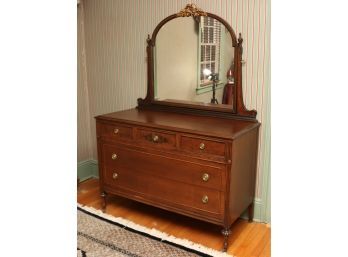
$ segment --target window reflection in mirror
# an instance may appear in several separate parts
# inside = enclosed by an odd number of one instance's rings
[[[155,54],[155,100],[186,102],[190,103],[194,102],[202,104],[211,104],[213,96],[213,88],[215,92],[216,103],[222,104],[224,88],[227,82],[227,75],[233,64],[233,58],[234,50],[231,37],[227,29],[218,21],[213,18],[201,16],[199,20],[191,17],[174,19],[165,24],[159,31],[156,39]],[[218,78],[213,84],[213,78]]]
[[[221,30],[222,24],[216,20],[210,17],[206,17],[202,16],[200,24],[200,34],[199,38],[200,48],[199,46],[200,52],[200,85],[201,87],[212,83],[209,77],[210,75],[208,71],[211,73],[219,73],[220,63],[220,57],[221,35]],[[205,70],[207,72],[202,72]]]

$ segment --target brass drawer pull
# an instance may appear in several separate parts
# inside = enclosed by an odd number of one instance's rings
[[[199,149],[200,148],[202,150],[206,149],[205,148],[205,144],[204,143],[200,143]]]
[[[118,134],[119,133],[119,129],[117,128],[114,129],[114,134]]]
[[[208,181],[210,177],[209,174],[205,173],[202,175],[202,180],[206,182],[207,181]]]
[[[145,135],[144,134],[144,139],[145,139],[150,142],[153,143],[168,143],[168,139],[161,135],[157,135],[153,133]]]
[[[202,201],[204,204],[208,203],[208,196],[206,195],[204,195],[202,199]]]
[[[111,157],[113,160],[117,159],[118,155],[117,157],[117,154],[114,153],[114,155],[113,153]]]
[[[115,181],[118,177],[118,173],[114,172],[112,176],[114,180],[115,178]]]
[[[159,141],[159,137],[156,135],[154,135],[152,139],[153,139],[153,142],[158,142]]]

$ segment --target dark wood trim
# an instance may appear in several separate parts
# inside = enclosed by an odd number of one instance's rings
[[[232,45],[235,49],[234,54],[234,67],[235,85],[233,95],[233,103],[230,109],[222,107],[206,106],[202,105],[179,103],[164,101],[156,101],[154,98],[154,49],[156,42],[156,38],[159,31],[167,22],[177,18],[184,18],[174,14],[169,16],[163,20],[158,24],[153,32],[152,37],[148,34],[146,51],[147,53],[147,75],[148,79],[147,86],[147,94],[144,99],[140,98],[138,100],[138,109],[144,109],[157,110],[190,114],[236,119],[247,120],[255,120],[257,114],[256,110],[247,110],[244,104],[242,89],[242,54],[243,50],[242,45],[243,40],[240,33],[238,40],[235,33],[231,26],[222,18],[212,13],[207,13],[207,16],[216,19],[224,25],[230,33],[232,41]]]
[[[151,40],[152,43],[153,41],[153,46],[155,46],[156,38],[158,33],[162,26],[171,20],[177,18],[178,18],[180,17],[176,15],[178,14],[174,14],[169,16],[163,20],[158,24],[153,32]]]
[[[256,110],[247,110],[244,104],[242,88],[242,60],[243,48],[242,46],[243,40],[241,36],[241,33],[239,33],[238,43],[238,47],[236,48],[235,55],[235,60],[237,60],[236,70],[236,78],[239,78],[235,81],[236,85],[236,96],[235,100],[236,104],[236,113],[242,116],[254,118],[256,118],[257,112]]]
[[[130,110],[101,115],[96,117],[100,183],[103,211],[110,196],[117,195],[191,217],[219,225],[223,228],[224,244],[224,250],[228,248],[229,229],[232,223],[248,208],[251,221],[253,212],[252,205],[255,193],[256,169],[259,124],[255,119],[250,121],[243,121],[232,119],[207,118],[192,115],[176,114],[144,110],[130,109]],[[131,129],[132,133],[122,133],[122,127]],[[210,176],[209,182],[202,177],[205,172]],[[192,192],[192,197],[187,199],[187,194],[181,192]],[[114,128],[120,128],[115,136]],[[152,139],[154,135],[158,136],[157,140]],[[116,153],[118,158],[112,158]],[[145,130],[147,133],[138,133]]]
[[[244,116],[240,114],[234,113],[230,111],[226,112],[219,110],[200,109],[193,105],[189,107],[186,107],[178,105],[174,106],[163,104],[159,104],[155,102],[152,102],[148,103],[142,99],[138,99],[138,104],[137,108],[140,110],[148,110],[161,111],[178,113],[195,115],[213,117],[231,119],[240,120],[257,121],[254,116]]]
[[[148,80],[147,85],[147,94],[145,98],[143,99],[139,98],[137,99],[138,103],[138,106],[147,105],[151,103],[152,100],[153,102],[154,96],[154,77],[153,72],[154,74],[153,63],[153,46],[151,38],[150,40],[150,35],[148,35],[147,42],[146,53],[147,51],[147,76]]]
[[[237,40],[236,34],[235,33],[231,26],[222,18],[216,15],[211,13],[207,13],[207,17],[211,17],[219,21],[227,28],[231,35],[232,41],[232,46],[235,47],[238,45]],[[171,20],[175,19],[176,18],[184,18],[175,14],[169,16],[160,22],[156,27],[153,33],[151,40],[154,44],[152,45],[155,46],[156,38],[159,31],[164,25],[165,24]],[[191,17],[186,17],[189,18]]]

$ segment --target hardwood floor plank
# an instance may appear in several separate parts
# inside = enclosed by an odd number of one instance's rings
[[[245,257],[251,257],[258,256],[265,245],[266,244],[262,242],[262,239],[266,233],[268,229],[263,226],[258,226],[258,223],[252,231],[251,231],[246,239],[243,243],[241,247],[234,253],[238,256]],[[261,248],[262,249],[258,250],[257,246],[261,243]]]
[[[217,250],[222,250],[223,238],[221,232],[221,227],[216,225],[194,219],[140,203],[120,197],[111,197],[107,196],[107,202],[106,213],[133,221],[135,223],[149,228],[153,228],[179,238],[184,238]],[[231,226],[231,234],[229,238],[229,244],[228,253],[237,257],[270,257],[270,240],[271,230],[266,224],[256,223],[249,223],[245,220],[239,219]],[[99,183],[98,179],[90,179],[79,184],[77,192],[77,201],[81,204],[90,206],[96,209],[101,209],[103,201],[100,196]]]
[[[245,225],[243,229],[238,233],[234,233],[233,235],[229,240],[229,245],[228,252],[230,252],[234,254],[242,249],[245,241],[249,236],[252,231],[257,229],[254,227],[256,226],[255,223],[249,223],[245,222]]]
[[[271,233],[269,229],[267,229],[265,234],[264,235],[255,245],[254,249],[251,251],[250,256],[253,257],[259,257],[264,250],[267,245],[270,241],[269,238]]]
[[[259,256],[260,257],[267,257],[271,256],[271,242],[269,238],[268,238],[266,246],[264,248]]]

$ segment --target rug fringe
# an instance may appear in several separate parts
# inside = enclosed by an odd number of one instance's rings
[[[203,253],[211,255],[215,257],[235,257],[226,253],[215,250],[216,249],[209,248],[200,244],[195,243],[186,239],[177,238],[173,236],[155,229],[153,228],[148,228],[135,223],[129,220],[119,217],[115,217],[109,214],[104,213],[100,210],[87,206],[77,203],[77,206],[83,209],[99,216],[118,223],[125,226],[136,230],[156,237],[166,241],[187,247],[187,248],[199,251]]]

